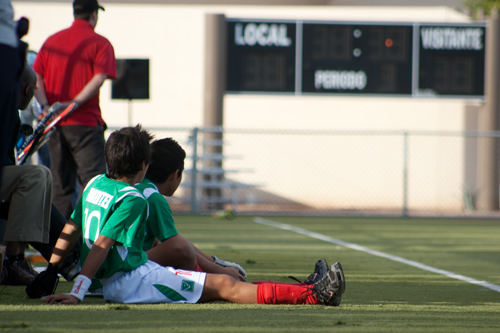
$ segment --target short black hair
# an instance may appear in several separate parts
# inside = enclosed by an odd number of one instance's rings
[[[177,170],[180,170],[180,175],[184,169],[184,159],[186,158],[186,154],[183,148],[172,138],[163,138],[165,139],[156,140],[151,143],[152,155],[150,164],[145,177],[156,183],[162,183],[173,173]]]
[[[107,172],[108,177],[115,179],[122,177],[133,177],[140,171],[143,163],[149,164],[151,157],[151,153],[150,142],[153,137],[148,131],[142,129],[140,124],[134,127],[126,127],[116,131],[111,134],[105,144],[105,155],[108,171]]]

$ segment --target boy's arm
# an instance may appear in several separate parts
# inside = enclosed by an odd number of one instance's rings
[[[69,219],[65,225],[57,241],[50,259],[49,263],[58,269],[60,268],[64,260],[67,255],[71,250],[79,239],[81,233],[81,229],[74,223],[72,219]]]
[[[58,275],[58,271],[67,255],[79,239],[82,230],[74,223],[72,219],[69,219],[65,225],[57,241],[50,259],[49,264],[46,270],[37,275],[35,279],[26,287],[26,293],[29,298],[39,298],[54,293],[59,280]]]
[[[225,274],[231,276],[235,279],[239,281],[246,282],[246,277],[242,275],[237,268],[233,267],[223,267],[218,265],[214,263],[213,258],[212,258],[203,252],[193,245],[196,255],[198,264],[203,271],[208,273],[217,274]]]
[[[104,261],[111,247],[115,244],[115,240],[102,235],[100,235],[98,239],[94,243],[84,263],[80,275],[76,278],[71,294],[62,294],[50,295],[43,301],[46,303],[52,304],[56,302],[63,304],[78,304],[83,298],[91,282],[91,280]]]
[[[85,276],[91,280],[103,263],[109,251],[116,241],[106,236],[100,235],[96,241],[93,245],[82,267],[80,274]]]

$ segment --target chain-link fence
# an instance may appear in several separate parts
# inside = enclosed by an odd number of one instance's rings
[[[215,128],[157,128],[150,130],[156,134],[156,138],[173,137],[183,146],[187,153],[186,168],[181,186],[169,201],[174,212],[205,214],[230,209],[238,214],[283,215],[408,216],[459,216],[490,217],[498,215],[498,152],[500,133],[384,131],[322,131],[242,130]],[[485,176],[483,170],[494,170]],[[480,205],[487,199],[491,204]]]

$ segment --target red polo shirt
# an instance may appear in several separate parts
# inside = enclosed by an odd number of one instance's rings
[[[33,69],[44,78],[46,94],[49,104],[72,100],[92,78],[95,74],[104,73],[110,78],[116,78],[116,62],[112,45],[106,38],[97,34],[89,22],[82,20],[75,20],[70,28],[61,31],[51,36],[45,41],[34,62]],[[99,92],[58,124],[62,126],[69,125],[82,125],[95,127],[98,123],[104,125],[99,104]]]

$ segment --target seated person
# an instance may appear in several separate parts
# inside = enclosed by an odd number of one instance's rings
[[[144,180],[136,186],[148,201],[149,211],[146,227],[146,234],[143,249],[148,254],[148,259],[164,266],[168,266],[180,269],[219,274],[227,274],[242,282],[246,280],[246,272],[240,265],[219,259],[215,256],[208,256],[179,234],[175,226],[170,206],[164,196],[172,196],[180,185],[184,168],[184,161],[186,154],[182,147],[174,140],[170,138],[154,141],[151,145],[151,161]],[[90,289],[92,294],[97,295],[101,293],[101,284],[95,278]]]
[[[153,261],[163,266],[170,266],[176,268],[218,274],[227,274],[241,281],[245,281],[246,273],[240,265],[222,260],[214,256],[208,256],[179,234],[176,229],[169,204],[164,196],[172,196],[180,185],[184,168],[184,161],[186,154],[182,147],[174,140],[170,138],[154,141],[151,145],[152,152],[151,161],[144,181],[136,186],[145,196],[149,205],[149,213],[146,230],[146,236],[143,248],[148,255],[148,259]],[[161,242],[153,247],[156,238]]]
[[[199,303],[220,300],[242,304],[318,304],[338,306],[345,289],[344,275],[340,263],[335,263],[329,268],[323,259],[324,265],[317,265],[313,277],[308,283],[292,284],[269,282],[254,284],[239,281],[226,274],[215,274],[182,270],[162,266],[150,260],[142,249],[148,212],[148,202],[134,185],[143,181],[150,160],[150,134],[137,126],[114,131],[109,137],[105,146],[107,173],[94,177],[88,184],[70,219],[64,227],[46,271],[41,273],[25,290],[32,298],[54,293],[54,268],[59,267],[67,253],[78,240],[79,236],[83,234],[82,251],[83,267],[74,284],[71,293],[51,295],[45,299],[44,303],[77,304],[83,300],[95,275],[103,285],[103,296],[106,301],[122,303]]]
[[[16,161],[14,150],[17,137],[12,139],[8,158],[4,163],[0,193],[0,200],[9,206],[4,241],[6,248],[2,271],[2,284],[17,285],[27,285],[36,277],[36,273],[25,257],[25,250],[28,243],[39,249],[44,257],[49,260],[55,243],[65,223],[64,218],[55,211],[51,212],[52,204],[52,177],[49,169],[39,165],[15,165]],[[36,85],[36,76],[34,71],[26,64],[21,77],[19,108],[24,110],[32,98]],[[73,251],[72,258],[65,262],[64,269],[67,278],[71,280],[79,273],[78,260],[75,260]],[[19,128],[20,124],[18,116],[13,126]]]

